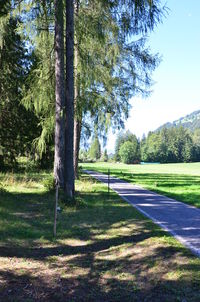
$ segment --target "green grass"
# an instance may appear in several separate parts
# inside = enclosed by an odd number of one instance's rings
[[[58,233],[56,238],[52,237],[53,227],[53,213],[55,193],[47,191],[42,184],[50,176],[46,173],[39,174],[0,174],[1,187],[0,192],[0,301],[4,302],[8,301],[17,302],[25,301],[29,302],[44,301],[138,301],[161,302],[185,301],[196,302],[200,301],[200,259],[194,256],[171,236],[159,228],[112,192],[107,196],[107,187],[84,174],[76,184],[78,192],[76,198],[78,202],[76,206],[64,207],[58,218]]]
[[[200,208],[200,163],[167,164],[158,164],[136,165],[128,165],[117,163],[102,163],[98,163],[88,164],[80,164],[85,169],[89,169],[99,171],[105,173],[110,169],[112,175],[125,180],[134,184],[140,185],[143,187],[178,200],[195,206]]]

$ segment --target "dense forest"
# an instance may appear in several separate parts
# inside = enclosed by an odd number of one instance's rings
[[[200,130],[198,127],[193,131],[178,125],[177,127],[162,128],[153,132],[149,132],[147,136],[143,136],[141,140],[137,138],[134,134],[129,131],[122,131],[118,134],[115,145],[115,154],[109,157],[105,148],[103,152],[101,152],[101,145],[97,136],[95,136],[88,151],[80,150],[80,161],[109,161],[122,162],[128,164],[137,164],[141,162],[177,163],[186,162],[196,162],[200,161]]]
[[[180,127],[164,128],[160,131],[149,133],[147,137],[142,139],[140,144],[141,150],[141,160],[147,162],[175,163],[182,162],[189,162],[200,161],[200,129],[197,129],[193,132],[181,126]]]
[[[128,131],[124,132],[120,132],[116,140],[114,160],[117,161],[121,161],[128,164],[134,163],[147,162],[174,163],[191,162],[200,161],[200,129],[198,128],[193,132],[187,129],[182,126],[177,127],[163,128],[154,132],[149,132],[146,138],[145,135],[140,141],[135,135]]]

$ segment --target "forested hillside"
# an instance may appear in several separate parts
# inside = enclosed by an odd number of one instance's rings
[[[200,110],[192,112],[192,113],[180,118],[181,119],[176,120],[171,123],[169,122],[161,126],[156,130],[159,131],[164,128],[169,128],[183,126],[183,127],[191,130],[192,131],[193,131],[198,128],[200,128]]]

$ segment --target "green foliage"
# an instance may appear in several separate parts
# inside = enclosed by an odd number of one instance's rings
[[[138,147],[134,147],[137,149],[137,156],[135,156],[137,160],[138,160],[140,156],[139,153],[140,153],[139,149],[140,149],[138,140],[137,140],[136,136],[129,131],[125,131],[127,132],[120,132],[117,137],[115,145],[115,159],[116,161],[120,161],[120,156],[119,152],[122,144],[124,144],[126,142],[131,142]]]
[[[89,155],[91,159],[95,160],[100,159],[101,155],[101,148],[100,143],[98,137],[99,136],[95,136],[95,137],[92,143],[89,151]]]
[[[6,193],[5,185],[4,184],[0,182],[0,194],[4,195],[2,194]]]
[[[194,161],[200,161],[200,129],[196,129],[193,134],[192,136],[193,144],[193,151]]]
[[[11,4],[10,2],[12,1],[8,0],[1,0],[0,5],[0,17],[1,17],[7,14],[10,8]]]
[[[137,142],[126,141],[120,146],[119,155],[122,162],[126,164],[132,164],[139,161],[138,150],[138,146]]]
[[[163,163],[178,162],[187,162],[196,161],[200,160],[200,150],[198,146],[198,136],[197,132],[193,133],[186,129],[182,127],[164,128],[157,132],[149,133],[147,138],[143,139],[141,143],[141,151],[142,161],[151,162],[159,162]]]
[[[49,3],[44,1],[40,5],[36,0],[36,3],[32,3],[30,10],[35,13],[31,17],[31,28],[36,30],[32,35],[32,39],[28,42],[32,44],[33,49],[31,53],[31,68],[24,86],[23,97],[22,101],[25,107],[36,115],[39,121],[40,128],[40,132],[33,141],[33,149],[36,154],[37,152],[37,159],[43,159],[46,157],[51,157],[52,147],[54,143],[55,109],[54,101],[55,97],[54,57],[53,47],[54,39],[53,33],[50,29],[52,13],[50,9],[51,5],[51,0]]]
[[[55,181],[53,176],[51,175],[47,177],[43,180],[43,181],[42,183],[46,190],[47,189],[49,191],[51,191],[55,189]]]
[[[25,165],[25,171],[28,172],[38,172],[39,169],[38,162],[36,162],[32,160],[28,160]]]
[[[80,149],[79,154],[79,161],[82,162],[87,162],[88,158],[89,160],[89,155],[88,151],[84,150],[85,149]]]
[[[151,73],[159,63],[158,55],[152,55],[146,46],[145,34],[153,29],[162,16],[162,8],[158,0],[154,1],[153,5],[148,1],[87,1],[79,1],[79,11],[75,15],[75,39],[78,52],[77,77],[75,81],[79,92],[75,109],[75,114],[85,126],[84,120],[89,119],[90,131],[94,133],[94,122],[97,126],[99,135],[105,135],[110,127],[117,128],[122,128],[130,110],[129,99],[136,94],[148,95],[151,84]],[[10,128],[9,148],[2,144],[6,131],[2,137],[0,144],[0,164],[5,156],[5,152],[12,165],[18,154],[28,153],[44,167],[52,162],[54,147],[55,106],[54,102],[55,88],[54,65],[54,0],[41,1],[37,0],[23,1],[10,1],[2,0],[0,6],[0,16],[9,13],[5,18],[12,16],[22,16],[23,23],[17,22],[15,28],[15,35],[10,38],[14,43],[16,36],[23,40],[21,54],[27,54],[21,60],[20,64],[13,61],[19,53],[17,49],[10,49],[11,59],[7,55],[7,62],[11,62],[10,67],[22,66],[18,75],[6,66],[3,72],[4,80],[0,75],[0,80],[4,85],[7,77],[7,83],[16,83],[15,87],[19,91],[8,88],[13,101],[7,114],[7,121],[0,130]],[[0,49],[6,45],[2,33],[7,23],[0,19]],[[17,128],[21,130],[20,134],[8,124],[13,119],[19,122]],[[5,84],[4,92],[8,90]],[[24,45],[28,46],[26,50]]]
[[[14,18],[7,15],[2,21],[0,25],[2,43],[2,47],[0,47],[0,66],[1,70],[0,77],[0,161],[6,164],[12,165],[16,164],[16,158],[19,154],[30,153],[31,149],[31,142],[38,132],[37,119],[33,113],[27,110],[21,105],[23,84],[27,77],[29,70],[30,59],[28,55],[25,45],[17,31],[17,27],[20,20]]]
[[[94,125],[98,125],[99,134],[105,135],[110,127],[120,129],[124,127],[124,121],[128,116],[130,107],[129,100],[133,95],[139,94],[145,96],[150,93],[151,81],[151,73],[156,67],[159,62],[158,56],[150,53],[149,49],[145,47],[146,40],[143,34],[149,30],[151,30],[158,20],[159,14],[162,15],[158,0],[154,2],[154,8],[152,11],[149,3],[138,2],[136,6],[135,1],[125,2],[117,1],[113,2],[99,1],[95,0],[93,1],[83,1],[80,3],[79,12],[76,16],[75,22],[76,36],[78,44],[79,57],[78,62],[78,82],[80,91],[78,100],[77,115],[82,116],[79,112],[83,112],[83,118],[85,122],[90,116],[90,129],[92,133],[94,129]],[[134,35],[138,33],[142,34],[142,38],[132,37],[128,39],[128,35]],[[142,14],[145,15],[144,19]]]
[[[105,149],[102,155],[102,161],[107,162],[108,160],[108,158],[107,149]]]

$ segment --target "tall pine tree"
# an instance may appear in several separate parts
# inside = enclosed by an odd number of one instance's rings
[[[54,154],[55,152],[54,159],[54,175],[56,182],[60,187],[64,188],[64,182],[65,184],[64,175],[65,167],[64,163],[65,159],[65,82],[64,59],[64,32],[63,9],[63,1],[55,0],[55,113],[56,111],[55,118],[55,149]]]
[[[74,176],[74,160],[73,153],[74,147],[73,149],[74,129],[74,5],[73,0],[67,0],[66,3],[66,104],[65,102],[66,110],[66,117],[65,126],[66,124],[65,133],[65,193],[67,197],[73,198],[75,189]]]

